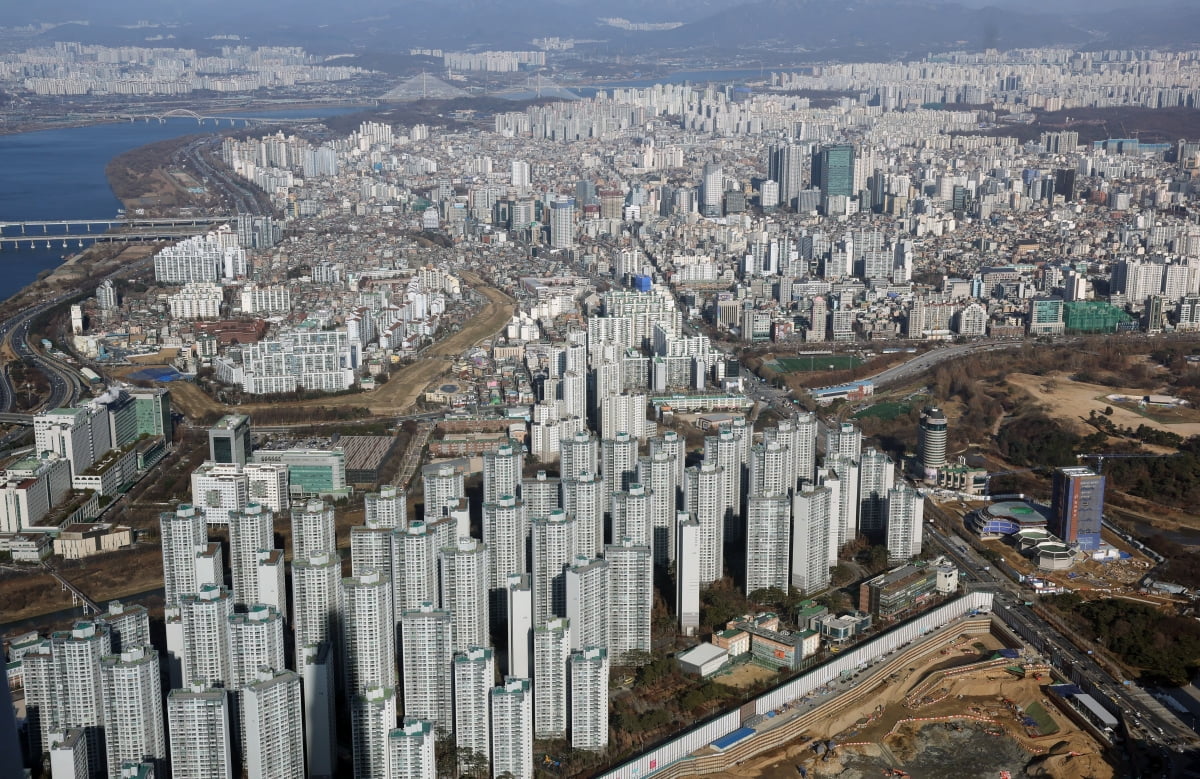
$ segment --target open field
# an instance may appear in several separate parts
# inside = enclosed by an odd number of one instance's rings
[[[1138,397],[1148,394],[1145,390],[1116,388],[1074,381],[1067,374],[1057,372],[1042,376],[1019,373],[1008,374],[1007,380],[1009,384],[1025,391],[1047,408],[1050,416],[1061,421],[1076,432],[1086,435],[1095,430],[1083,421],[1093,411],[1102,415],[1107,407],[1112,407],[1111,421],[1118,426],[1136,428],[1141,425],[1187,437],[1200,434],[1200,421],[1183,421],[1169,424],[1134,410],[1108,400],[1106,396],[1116,394]],[[1194,412],[1185,415],[1194,417]]]
[[[727,671],[716,674],[711,678],[716,682],[723,685],[739,688],[748,688],[759,682],[777,678],[779,672],[753,662],[746,662],[738,665]]]

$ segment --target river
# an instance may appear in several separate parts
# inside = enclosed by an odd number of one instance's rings
[[[193,119],[178,118],[163,121],[101,124],[0,136],[0,222],[60,219],[107,219],[115,216],[121,205],[110,188],[105,173],[106,165],[118,155],[141,146],[170,138],[231,129],[229,124],[198,123]],[[35,280],[40,272],[58,266],[66,256],[79,250],[75,243],[64,249],[61,237],[47,248],[41,243],[35,249],[5,247],[0,256],[5,272],[0,278],[0,300],[7,299]],[[300,118],[317,115],[330,116],[362,109],[323,107],[286,111],[252,112],[255,117]]]

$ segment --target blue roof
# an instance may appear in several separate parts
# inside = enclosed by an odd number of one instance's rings
[[[719,750],[723,750],[752,735],[756,732],[753,728],[743,727],[731,733],[714,740],[711,745]]]

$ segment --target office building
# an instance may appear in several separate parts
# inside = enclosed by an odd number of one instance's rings
[[[240,694],[242,741],[247,779],[305,779],[304,750],[304,731],[302,725],[302,678],[293,671],[263,667],[257,669]]]
[[[1050,531],[1068,544],[1077,544],[1083,551],[1094,551],[1100,548],[1102,517],[1104,502],[1105,477],[1085,467],[1058,468],[1053,474]]]
[[[36,452],[40,455],[52,453],[66,460],[70,465],[72,476],[82,473],[103,456],[110,449],[111,435],[108,414],[100,407],[85,406],[80,408],[59,408],[35,414],[33,420]]]
[[[342,580],[342,599],[343,649],[346,689],[351,695],[360,695],[370,688],[396,688],[396,649],[390,580],[375,571],[359,577],[349,577]]]
[[[242,472],[246,478],[249,500],[256,503],[277,514],[288,510],[291,505],[290,471],[288,465],[277,463],[251,462],[242,467]]]
[[[454,728],[455,744],[461,755],[487,763],[491,758],[490,735],[491,731],[489,693],[495,682],[495,665],[492,649],[485,647],[472,646],[454,655],[452,665],[454,700]]]
[[[493,688],[491,695],[492,745],[492,777],[509,776],[513,779],[534,779],[534,730],[533,697],[530,680],[523,678],[507,677],[503,685]]]
[[[436,745],[436,735],[433,723],[426,720],[414,719],[406,717],[402,728],[393,729],[388,735],[389,767],[389,779],[437,779]]]
[[[748,595],[760,589],[774,588],[787,593],[790,581],[790,558],[791,504],[786,494],[751,495],[747,500],[746,518],[747,522],[746,565],[745,591]]]
[[[651,649],[651,616],[653,601],[653,557],[649,546],[636,544],[633,539],[625,538],[618,543],[606,546],[604,556],[609,565],[609,606],[608,650],[613,662],[624,663],[635,662]]]
[[[848,198],[854,197],[857,193],[854,188],[855,174],[855,150],[853,146],[844,144],[824,146],[819,153],[819,183],[823,199],[838,196]]]
[[[723,211],[722,206],[725,184],[723,169],[718,163],[705,163],[703,170],[702,197],[701,215],[707,217],[720,217]]]
[[[234,760],[230,727],[230,709],[227,690],[195,684],[185,688],[171,690],[167,698],[168,729],[171,773],[172,779],[233,779]]]
[[[918,449],[923,478],[928,483],[936,483],[938,470],[946,465],[946,452],[948,424],[945,415],[941,409],[933,406],[922,409],[918,432]]]
[[[283,449],[259,449],[252,454],[253,464],[286,468],[290,499],[299,500],[306,498],[328,498],[332,500],[349,496],[350,492],[346,478],[346,460],[344,448],[306,448],[295,447]]]
[[[406,716],[432,721],[436,728],[452,731],[453,725],[452,654],[452,618],[449,612],[435,608],[433,603],[426,602],[417,609],[404,612],[400,624],[402,651],[403,700]]]
[[[208,430],[209,446],[209,460],[215,463],[246,465],[250,458],[253,447],[251,433],[250,418],[245,415],[231,414],[223,417]]]
[[[603,751],[608,746],[609,671],[607,651],[602,647],[589,646],[571,653],[569,661],[570,675],[569,703],[570,717],[570,739],[572,748],[593,751]]]
[[[567,665],[570,653],[570,625],[566,619],[554,618],[535,628],[533,640],[534,652],[534,736],[540,739],[556,739],[565,737],[568,723],[567,702]]]
[[[353,779],[391,779],[389,740],[389,735],[395,728],[397,721],[397,702],[394,688],[372,687],[353,695],[351,702],[351,717],[353,765]]]

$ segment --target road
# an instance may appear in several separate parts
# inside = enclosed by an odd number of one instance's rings
[[[970,546],[951,539],[929,524],[925,525],[925,538],[931,541],[959,566],[969,585],[997,590],[994,612],[1020,636],[1040,652],[1068,678],[1094,697],[1111,713],[1122,721],[1127,739],[1141,748],[1139,752],[1128,751],[1133,770],[1140,776],[1182,776],[1185,768],[1176,756],[1187,747],[1194,747],[1197,742],[1195,733],[1142,688],[1132,681],[1114,678],[1097,662],[1084,641],[1079,646],[1025,603],[1029,595],[1019,584],[998,573]]]

